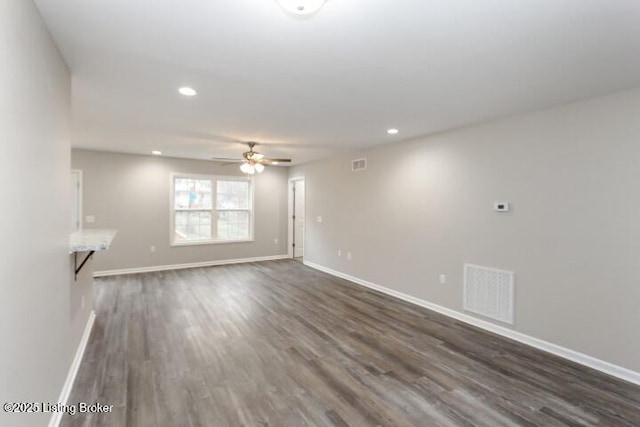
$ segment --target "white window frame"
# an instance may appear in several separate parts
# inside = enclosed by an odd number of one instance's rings
[[[217,244],[235,243],[254,242],[254,211],[254,177],[197,174],[189,173],[175,173],[170,173],[170,246],[187,246]],[[230,240],[213,238],[204,240],[179,241],[175,241],[175,180],[179,178],[188,179],[212,180],[212,200],[211,217],[212,235],[216,234],[217,230],[217,180],[232,181],[245,181],[249,182],[249,195],[250,199],[249,214],[249,237],[245,239]],[[213,227],[216,223],[216,228]]]

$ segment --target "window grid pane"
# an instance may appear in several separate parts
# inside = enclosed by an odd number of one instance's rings
[[[237,240],[248,239],[250,236],[250,228],[249,224],[250,216],[249,211],[231,210],[226,210],[224,211],[218,211],[217,230],[218,238],[222,240]]]
[[[188,210],[186,211],[175,211],[175,241],[207,240],[211,239],[211,211],[198,211]]]
[[[200,179],[176,178],[174,188],[175,193],[174,198],[174,209],[212,209],[212,182],[208,179]]]
[[[218,180],[217,183],[217,209],[236,209],[249,210],[249,199],[250,195],[249,188],[249,181],[240,181]]]

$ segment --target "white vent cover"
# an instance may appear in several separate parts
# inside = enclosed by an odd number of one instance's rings
[[[514,324],[514,273],[512,272],[468,264],[464,264],[464,269],[463,308],[468,311],[490,318],[510,324]]]
[[[367,162],[366,158],[364,158],[360,159],[352,160],[352,171],[359,171],[366,170],[367,166]]]

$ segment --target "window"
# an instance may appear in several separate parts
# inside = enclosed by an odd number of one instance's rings
[[[172,179],[172,245],[248,241],[253,240],[253,225],[252,210],[253,206],[252,181],[247,178],[173,174]]]

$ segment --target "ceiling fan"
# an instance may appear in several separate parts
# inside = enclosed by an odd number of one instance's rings
[[[240,168],[242,172],[251,175],[262,172],[266,165],[276,165],[282,163],[287,163],[291,162],[291,159],[285,159],[265,158],[264,155],[253,150],[257,143],[253,142],[246,142],[250,150],[242,153],[243,159],[221,158],[212,158],[212,160],[228,162],[242,162]]]

